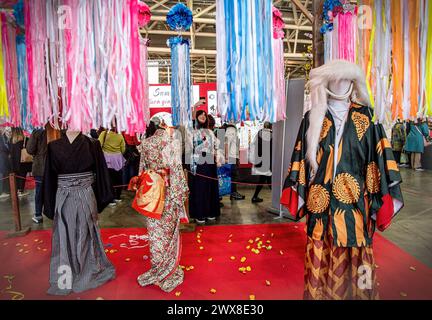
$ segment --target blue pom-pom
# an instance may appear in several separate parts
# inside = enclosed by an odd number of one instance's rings
[[[24,5],[23,0],[20,0],[14,5],[13,10],[14,8],[13,13],[15,20],[20,27],[24,28],[25,23],[24,20]]]
[[[189,30],[190,26],[191,26],[193,21],[192,12],[188,7],[181,3],[179,3],[172,7],[166,18],[167,25],[173,30],[178,31],[184,31]]]

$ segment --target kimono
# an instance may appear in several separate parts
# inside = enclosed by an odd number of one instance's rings
[[[97,223],[98,215],[113,199],[108,171],[100,143],[80,133],[71,144],[66,135],[48,144],[43,183],[44,213],[48,218],[53,219],[52,249],[50,265],[50,286],[48,293],[54,295],[66,295],[72,292],[80,292],[98,287],[115,278],[115,269],[106,256],[100,234],[100,230]],[[70,267],[72,282],[70,287],[62,287],[58,285],[63,273],[58,271],[65,266]]]
[[[188,195],[188,188],[182,167],[181,154],[181,141],[171,138],[166,130],[158,129],[154,135],[144,140],[141,145],[141,155],[140,172],[149,171],[147,177],[140,175],[142,181],[149,181],[156,184],[149,189],[150,193],[137,193],[137,197],[141,195],[141,199],[137,199],[137,207],[141,207],[140,213],[146,215],[151,262],[151,269],[138,277],[138,283],[142,286],[154,284],[159,286],[164,292],[170,292],[183,282],[184,274],[179,265],[181,250],[181,243],[179,227],[180,222],[188,222],[184,204]],[[136,190],[143,190],[138,185]],[[162,178],[156,177],[158,173]],[[146,200],[146,196],[151,199]]]
[[[312,172],[310,164],[306,159],[308,145],[306,135],[310,122],[310,112],[306,113],[300,128],[287,177],[284,184],[281,202],[297,220],[306,217],[307,233],[307,241],[305,259],[305,299],[378,299],[372,244],[373,235],[376,227],[382,231],[389,227],[392,217],[404,206],[400,189],[401,177],[389,142],[381,125],[372,123],[372,112],[369,107],[351,103],[339,145],[335,147],[335,123],[331,113],[327,109],[322,126],[316,159],[318,166],[316,172]],[[358,281],[363,269],[369,271],[370,281],[366,288],[359,288]]]

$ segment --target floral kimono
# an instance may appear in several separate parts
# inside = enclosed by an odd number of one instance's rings
[[[371,108],[353,103],[348,111],[339,144],[335,147],[335,123],[331,113],[327,110],[321,128],[316,156],[317,169],[313,171],[307,159],[309,127],[315,125],[310,117],[311,112],[306,113],[300,128],[287,177],[285,181],[281,201],[298,220],[306,216],[307,232],[307,242],[305,258],[305,299],[374,299],[378,297],[376,288],[375,269],[372,246],[372,239],[376,227],[381,231],[389,227],[392,217],[404,206],[400,188],[401,177],[389,142],[381,125],[372,123],[372,113]],[[369,277],[364,286],[359,284],[363,275]]]
[[[179,225],[181,221],[188,222],[184,204],[188,194],[188,188],[182,167],[181,158],[181,145],[179,141],[172,139],[166,130],[160,129],[153,136],[144,140],[141,146],[141,153],[140,178],[134,180],[137,184],[134,189],[142,192],[138,192],[135,201],[137,211],[147,216],[147,225],[151,258],[151,269],[138,277],[138,281],[141,286],[146,286],[152,284],[159,285],[162,290],[169,292],[182,283],[184,275],[179,263],[181,252],[181,243]],[[141,184],[145,184],[144,189]]]

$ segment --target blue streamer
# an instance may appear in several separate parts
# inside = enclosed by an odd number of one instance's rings
[[[172,70],[171,77],[171,102],[173,126],[177,126],[181,125],[187,127],[192,127],[191,106],[192,102],[191,95],[191,88],[192,84],[190,70],[189,40],[178,37],[172,37],[168,39],[168,44],[171,49],[171,66]],[[180,59],[180,55],[184,55],[183,59]]]
[[[16,23],[21,27],[24,28],[25,23],[24,20],[24,5],[23,0],[20,0],[14,5],[13,10],[13,14],[15,18]]]
[[[226,86],[228,95],[226,110],[226,114],[221,114],[224,119],[232,121],[257,120],[276,121],[276,113],[274,112],[273,83],[274,72],[273,67],[273,59],[272,38],[273,34],[272,13],[272,6],[271,1],[263,0],[252,0],[248,1],[238,0],[222,0],[224,4],[226,57],[226,83],[218,83],[218,86]]]
[[[28,111],[27,105],[28,87],[28,76],[26,64],[26,50],[25,39],[24,35],[17,35],[16,38],[17,65],[18,69],[18,76],[20,85],[21,95],[20,111],[22,122],[22,127],[26,130],[32,131],[31,120],[31,115]]]

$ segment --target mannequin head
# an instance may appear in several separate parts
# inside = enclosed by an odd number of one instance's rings
[[[328,90],[337,95],[345,95],[350,90],[352,81],[345,79],[336,79],[338,80],[329,81],[328,86]]]

